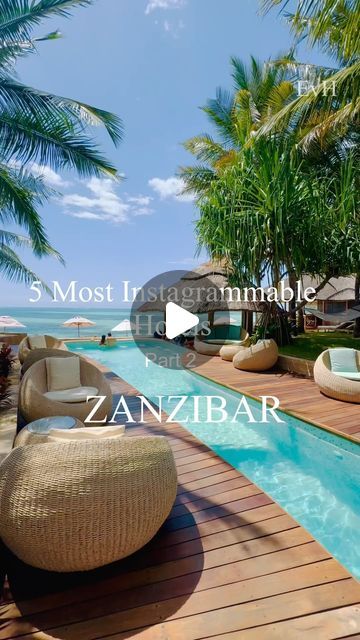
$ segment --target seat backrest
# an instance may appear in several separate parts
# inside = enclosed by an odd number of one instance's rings
[[[351,348],[334,348],[329,350],[329,354],[331,369],[334,373],[345,372],[358,373],[358,367],[356,355],[356,350]]]

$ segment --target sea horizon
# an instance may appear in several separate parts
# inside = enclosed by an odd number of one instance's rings
[[[111,332],[113,328],[123,320],[130,318],[131,308],[123,308],[101,307],[103,308],[89,307],[85,305],[81,307],[77,306],[56,308],[48,307],[40,307],[32,308],[28,306],[0,306],[0,315],[10,315],[23,324],[24,328],[13,329],[8,327],[5,331],[0,325],[0,332],[11,333],[48,334],[66,339],[77,337],[78,331],[76,327],[66,327],[62,324],[70,318],[77,315],[83,316],[94,322],[95,326],[80,328],[80,335],[84,337],[89,336],[98,336]]]

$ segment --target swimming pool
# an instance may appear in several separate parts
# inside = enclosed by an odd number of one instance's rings
[[[184,408],[175,419],[224,459],[243,473],[274,499],[307,530],[356,577],[360,579],[360,446],[280,412],[284,423],[280,424],[273,419],[267,424],[250,424],[244,419],[235,423],[192,423],[187,421],[188,409]],[[69,348],[99,361],[123,378],[143,395],[154,401],[160,395],[223,395],[229,408],[238,406],[239,394],[206,380],[187,370],[177,370],[165,369],[149,362],[145,367],[145,357],[132,341],[119,343],[116,348],[101,349],[94,343],[68,343]],[[248,398],[253,414],[260,420],[261,408],[257,401]],[[155,341],[150,348],[159,349],[159,343]],[[164,348],[171,350],[171,345]]]

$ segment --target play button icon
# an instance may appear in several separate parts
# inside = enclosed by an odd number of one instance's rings
[[[212,338],[212,325],[216,327],[216,322],[220,316],[223,324],[229,324],[228,302],[222,299],[222,288],[227,282],[216,266],[205,264],[192,271],[179,270],[163,272],[155,276],[139,287],[134,287],[133,290],[136,294],[132,305],[130,317],[131,331],[134,344],[144,357],[144,366],[148,370],[147,374],[151,377],[154,365],[174,370],[195,369],[199,361],[197,353],[201,355],[201,363],[213,357],[212,353],[207,356],[197,349],[199,343]],[[118,348],[127,348],[125,344]],[[155,377],[153,384],[157,384]]]
[[[200,321],[197,316],[189,312],[173,302],[166,303],[166,337],[170,340],[174,339],[175,337],[188,331],[198,325]]]

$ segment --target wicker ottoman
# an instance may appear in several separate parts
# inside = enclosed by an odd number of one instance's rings
[[[14,448],[0,466],[0,537],[8,548],[25,563],[44,570],[59,572],[87,571],[117,561],[137,551],[152,539],[168,516],[175,501],[177,489],[177,474],[172,452],[166,437],[131,437],[62,443],[44,443],[37,446],[30,445]]]

